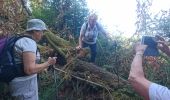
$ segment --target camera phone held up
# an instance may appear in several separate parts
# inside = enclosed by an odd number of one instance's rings
[[[142,36],[142,38],[141,43],[147,45],[148,46],[145,51],[144,54],[144,56],[159,56],[159,52],[157,47],[158,43],[155,41],[157,41],[156,37],[150,36]]]

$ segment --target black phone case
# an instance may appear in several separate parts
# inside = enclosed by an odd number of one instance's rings
[[[155,37],[147,36],[143,36],[142,39],[142,43],[146,45],[148,45],[148,46],[144,52],[144,56],[159,56],[159,52],[157,48],[157,43],[154,38]]]

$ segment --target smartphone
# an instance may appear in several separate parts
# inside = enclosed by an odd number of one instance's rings
[[[142,44],[148,45],[147,46],[147,47],[145,51],[144,52],[144,56],[159,56],[159,52],[157,47],[158,43],[156,42],[156,38],[152,36],[142,36],[142,41],[141,39]]]

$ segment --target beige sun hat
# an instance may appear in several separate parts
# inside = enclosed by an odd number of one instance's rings
[[[46,24],[41,20],[39,19],[32,19],[27,22],[27,26],[26,31],[37,30],[38,30],[42,31],[47,30]]]

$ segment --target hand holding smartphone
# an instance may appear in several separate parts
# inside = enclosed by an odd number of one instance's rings
[[[152,36],[142,36],[142,38],[141,43],[147,45],[147,47],[145,51],[144,52],[144,56],[159,56],[159,52],[157,46],[158,45],[156,41],[156,38]]]

